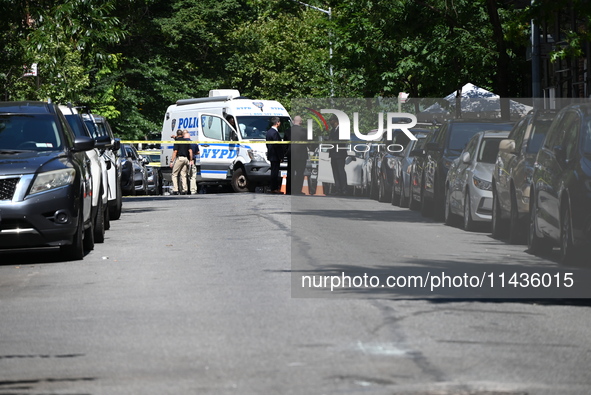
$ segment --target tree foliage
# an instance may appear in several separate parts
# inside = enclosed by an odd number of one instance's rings
[[[534,3],[511,0],[307,0],[308,6],[295,0],[0,0],[0,78],[3,82],[2,99],[7,100],[38,99],[87,105],[92,111],[109,117],[118,135],[132,139],[153,138],[158,135],[166,107],[180,98],[206,96],[211,88],[238,88],[245,97],[281,100],[288,108],[290,99],[308,97],[389,97],[406,90],[414,97],[441,97],[470,82],[504,95],[519,96],[526,94],[527,64],[525,54],[530,34],[529,21],[533,18],[547,20],[551,12],[571,4],[583,10],[589,7],[585,0],[539,0]],[[589,38],[588,28],[564,33],[567,42],[552,55],[557,58],[577,56]],[[38,63],[39,77],[24,77],[23,70],[34,63]]]

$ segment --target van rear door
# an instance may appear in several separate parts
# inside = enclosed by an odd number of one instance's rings
[[[230,141],[233,130],[231,126],[223,117],[213,114],[199,113],[198,137],[200,153],[201,176],[204,181],[209,180],[220,180],[230,178],[230,169],[238,153],[238,146],[236,142]]]

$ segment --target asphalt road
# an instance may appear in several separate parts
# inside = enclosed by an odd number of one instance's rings
[[[591,394],[590,305],[587,301],[543,298],[530,299],[478,296],[467,290],[454,299],[420,298],[396,288],[301,289],[302,275],[379,273],[381,279],[390,274],[466,268],[470,264],[482,264],[473,271],[500,265],[549,270],[556,267],[555,259],[531,257],[522,246],[510,246],[492,239],[485,232],[468,233],[420,218],[420,214],[365,199],[321,197],[291,198],[260,194],[209,194],[205,195],[125,198],[122,220],[113,221],[105,242],[78,262],[63,262],[53,249],[30,252],[0,252],[0,395],[85,394],[412,394],[430,395]]]

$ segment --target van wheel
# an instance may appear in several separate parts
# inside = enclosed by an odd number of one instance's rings
[[[239,193],[244,192],[250,192],[250,183],[244,172],[243,168],[238,168],[233,172],[231,184],[234,191]]]

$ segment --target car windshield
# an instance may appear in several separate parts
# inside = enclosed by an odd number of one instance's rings
[[[239,131],[243,139],[249,140],[254,139],[266,139],[266,132],[271,128],[270,117],[266,116],[238,116],[237,119]],[[288,117],[280,117],[281,123],[279,129],[280,136],[284,136],[284,131],[292,125]]]
[[[527,153],[537,153],[541,148],[546,135],[550,125],[553,121],[538,121],[533,124],[532,130],[530,134],[529,141],[526,150]]]
[[[455,123],[452,128],[448,147],[448,151],[452,152],[458,157],[472,136],[481,131],[491,130],[510,131],[513,125],[509,123]]]
[[[54,151],[62,149],[63,139],[53,116],[46,114],[24,115],[16,115],[0,114],[0,150],[5,151],[9,150],[22,151],[30,150],[33,151]]]
[[[493,164],[496,162],[497,155],[499,150],[499,146],[501,139],[499,138],[486,138],[482,139],[477,159],[478,162]]]

